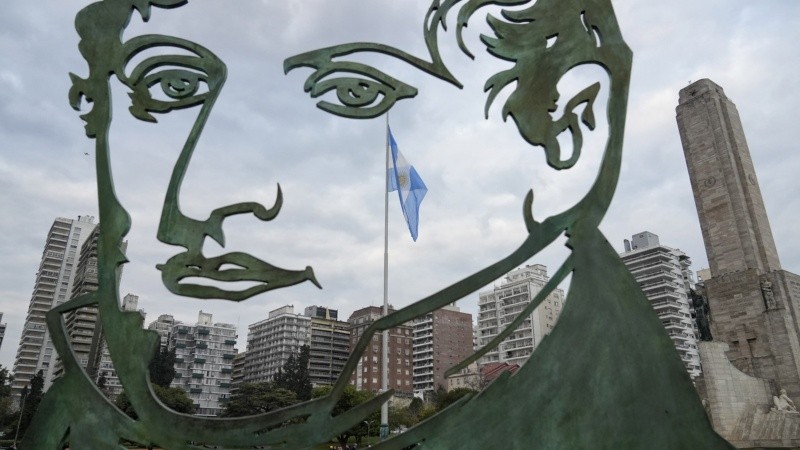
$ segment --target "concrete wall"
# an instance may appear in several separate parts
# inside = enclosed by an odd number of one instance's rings
[[[726,356],[728,344],[721,342],[699,342],[699,347],[712,423],[715,430],[722,436],[731,441],[739,418],[747,411],[757,406],[771,405],[772,399],[771,389],[767,381],[750,376],[740,371],[730,363]]]

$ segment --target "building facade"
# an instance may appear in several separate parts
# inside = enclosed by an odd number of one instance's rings
[[[479,348],[486,346],[511,322],[528,306],[549,280],[546,266],[538,264],[522,267],[508,273],[500,285],[479,294],[478,339]],[[554,327],[563,307],[565,295],[562,289],[556,287],[524,320],[514,332],[478,361],[480,365],[497,362],[505,362],[522,366],[540,342]]]
[[[350,324],[338,320],[338,311],[319,306],[311,306],[304,309],[304,316],[311,318],[310,331],[309,377],[313,386],[330,385],[334,384],[339,377],[349,356],[350,334]]]
[[[98,382],[101,377],[105,380],[105,393],[109,398],[114,399],[123,392],[123,388],[116,373],[107,344],[103,338],[99,343],[100,348],[98,361],[95,367],[96,374],[94,376]],[[138,308],[138,304],[139,296],[132,294],[128,294],[123,297],[122,308],[123,311],[138,311],[144,321],[145,315],[145,311]]]
[[[72,290],[78,259],[79,250],[95,226],[93,216],[80,216],[76,219],[56,218],[48,232],[42,257],[37,273],[33,291],[13,367],[14,378],[12,392],[16,397],[40,369],[43,373],[45,382],[44,387],[45,391],[51,386],[57,357],[46,326],[45,315],[50,309],[67,301]]]
[[[98,322],[98,309],[92,306],[80,308],[64,315],[65,325],[72,349],[80,365],[84,367],[91,379],[96,380],[98,375],[97,370],[101,355],[102,341],[102,330]],[[82,295],[96,291],[98,287],[97,270],[97,245],[100,227],[96,226],[90,233],[81,247],[75,270],[74,279],[69,299],[77,298]],[[54,370],[54,379],[60,377],[63,369],[59,359]]]
[[[415,396],[425,397],[433,393],[440,387],[447,389],[448,384],[445,374],[447,370],[468,357],[473,353],[473,327],[471,314],[461,312],[455,305],[450,305],[418,318],[412,322],[413,332],[413,383]]]
[[[676,110],[678,125],[710,269],[710,278],[704,281],[711,317],[711,332],[713,339],[728,344],[727,357],[737,369],[749,375],[768,380],[773,387],[773,395],[778,395],[778,389],[785,389],[791,398],[800,398],[800,327],[797,319],[800,315],[800,276],[782,270],[752,160],[737,109],[720,86],[707,79],[702,79],[681,90]]]
[[[388,330],[388,387],[395,390],[395,395],[399,397],[410,397],[413,393],[413,330],[411,326],[402,325]],[[372,338],[369,346],[360,359],[355,372],[351,378],[351,383],[355,385],[356,389],[377,392],[382,391],[383,367],[382,349],[383,345],[383,333],[376,333]],[[368,326],[383,315],[383,308],[371,306],[354,311],[347,321],[351,327],[351,351]],[[395,310],[390,307],[390,312]]]
[[[206,416],[215,416],[222,412],[225,403],[230,397],[233,367],[233,361],[237,352],[235,347],[237,336],[235,324],[213,323],[212,314],[199,311],[197,324],[191,325],[176,322],[170,333],[170,349],[175,349],[175,378],[171,386],[182,388],[193,402],[196,409],[195,415]]]
[[[700,360],[697,344],[697,333],[691,299],[691,291],[694,285],[694,278],[690,268],[691,260],[684,252],[660,244],[658,235],[645,231],[633,235],[631,241],[625,240],[625,252],[620,254],[621,259],[638,283],[674,344],[692,380],[701,373]]]
[[[172,315],[162,314],[154,321],[148,325],[147,329],[157,332],[159,335],[162,348],[169,345],[169,336],[176,322]]]
[[[238,389],[244,382],[244,372],[246,356],[246,352],[240,352],[234,357],[233,364],[231,380],[232,385],[231,388],[231,395],[234,395]]]
[[[287,361],[290,355],[299,355],[300,349],[303,345],[309,345],[311,333],[311,318],[303,315],[295,314],[293,305],[287,305],[270,312],[267,319],[249,325],[248,330],[247,347],[243,378],[244,383],[265,382],[272,381],[274,377]]]

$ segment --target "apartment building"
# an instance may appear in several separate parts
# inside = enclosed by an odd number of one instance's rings
[[[157,332],[159,335],[162,348],[168,346],[170,334],[175,324],[177,323],[172,315],[162,314],[154,321],[149,324],[147,329]]]
[[[214,323],[212,314],[200,311],[196,325],[177,323],[173,326],[169,341],[170,349],[174,348],[176,353],[175,368],[175,378],[171,386],[184,389],[195,405],[197,416],[215,416],[222,412],[225,402],[229,399],[232,381],[233,361],[237,352],[235,347],[237,337],[236,326],[232,324]]]
[[[313,386],[330,385],[334,384],[339,377],[349,356],[350,334],[350,323],[338,321],[338,311],[320,306],[311,306],[304,309],[304,315],[310,318],[310,340],[309,377]]]
[[[415,396],[425,397],[433,393],[439,387],[447,388],[448,383],[445,377],[445,372],[456,364],[470,356],[473,352],[473,332],[472,315],[461,312],[455,305],[449,305],[443,308],[427,314],[413,321],[413,384]]]
[[[303,315],[295,314],[293,305],[287,305],[269,312],[268,318],[250,325],[248,329],[247,348],[244,369],[243,382],[248,383],[272,381],[275,375],[284,365],[290,355],[299,355],[300,347],[310,344],[312,318]]]
[[[413,392],[413,357],[412,350],[413,330],[411,326],[401,325],[389,330],[388,351],[388,387],[395,390],[397,396],[411,396]],[[383,333],[377,333],[372,338],[369,346],[359,360],[355,373],[351,377],[351,382],[357,389],[378,392],[382,390],[383,365],[382,351],[383,343]],[[351,351],[368,326],[383,315],[383,307],[370,306],[356,311],[347,319],[351,326]],[[390,307],[390,312],[395,310]]]
[[[692,318],[693,308],[690,293],[694,283],[694,278],[690,268],[691,260],[684,252],[660,244],[658,235],[644,231],[632,236],[631,241],[624,240],[625,251],[619,255],[650,302],[669,336],[672,340],[691,378],[701,375],[700,359],[697,345],[697,331],[695,322]]]
[[[103,338],[99,343],[100,348],[98,361],[94,368],[95,374],[90,375],[97,380],[101,377],[105,378],[105,391],[107,396],[112,399],[116,399],[117,396],[122,393],[123,388],[115,370],[107,344]],[[122,310],[127,311],[138,311],[144,321],[145,315],[144,310],[138,308],[138,304],[139,296],[132,294],[128,294],[124,296],[122,304]]]
[[[44,372],[44,390],[48,389],[52,383],[54,370],[57,357],[45,321],[45,315],[50,309],[67,301],[72,290],[80,249],[96,225],[92,216],[80,216],[76,219],[56,218],[48,231],[42,256],[35,279],[34,286],[13,367],[14,379],[12,386],[12,394],[17,397],[23,389],[40,369]]]
[[[549,280],[546,265],[536,264],[519,268],[509,272],[499,285],[489,291],[479,292],[478,344],[481,348],[487,345],[528,306]],[[479,360],[480,365],[497,362],[505,362],[522,366],[544,337],[553,329],[563,307],[565,296],[562,289],[556,288],[529,314],[510,336],[506,338]]]

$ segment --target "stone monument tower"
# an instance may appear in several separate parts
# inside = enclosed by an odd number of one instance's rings
[[[800,345],[798,341],[800,309],[800,277],[782,270],[743,129],[736,107],[725,95],[722,88],[708,79],[702,79],[680,90],[677,120],[711,272],[711,279],[705,282],[712,320],[713,340],[729,344],[727,356],[736,368],[749,375],[767,380],[774,393],[785,388],[791,398],[800,398]]]

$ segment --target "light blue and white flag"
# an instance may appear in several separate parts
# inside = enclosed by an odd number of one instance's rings
[[[400,203],[413,240],[416,241],[418,236],[418,219],[419,207],[427,192],[427,188],[414,167],[410,165],[400,152],[389,127],[387,125],[387,137],[391,151],[391,158],[389,163],[388,172],[389,184],[388,188],[389,192],[397,190],[399,195]]]

